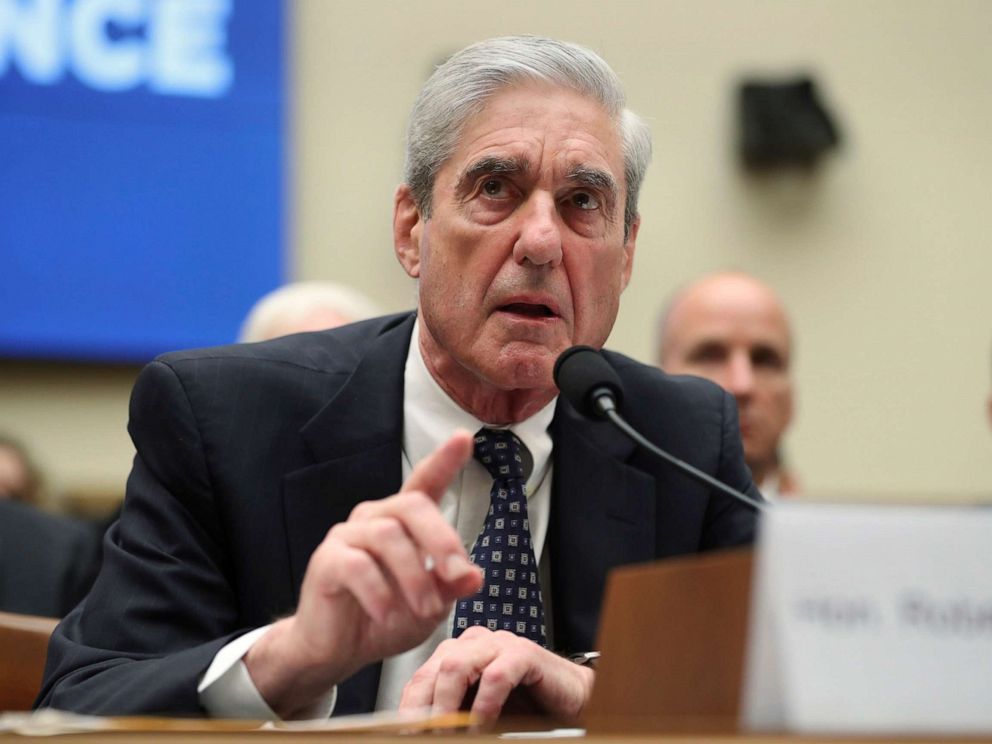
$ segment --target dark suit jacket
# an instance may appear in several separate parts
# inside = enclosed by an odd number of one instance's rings
[[[332,524],[345,519],[358,502],[394,494],[401,485],[403,370],[414,319],[408,314],[262,343],[167,354],[143,370],[133,390],[129,430],[137,449],[121,520],[104,539],[104,567],[88,599],[61,624],[53,636],[39,705],[100,714],[161,713],[200,715],[195,685],[218,650],[235,637],[294,609],[308,558]],[[561,650],[588,650],[593,646],[605,577],[614,566],[749,542],[753,537],[754,515],[748,508],[690,481],[631,444],[604,422],[586,422],[565,401],[559,401],[552,426],[554,474],[549,532],[555,644]],[[612,353],[608,357],[625,382],[630,420],[653,441],[715,476],[758,497],[743,461],[734,400],[713,384],[691,378],[676,378]],[[340,685],[336,714],[370,710],[374,703],[380,666],[376,663]]]
[[[29,505],[0,498],[0,611],[61,618],[84,597],[93,581],[99,562],[99,540],[94,530],[83,523],[43,512]]]

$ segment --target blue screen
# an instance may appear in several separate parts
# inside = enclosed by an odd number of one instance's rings
[[[0,0],[0,356],[142,362],[165,350],[230,342],[253,301],[284,281],[284,143],[284,19],[281,4],[275,0]]]

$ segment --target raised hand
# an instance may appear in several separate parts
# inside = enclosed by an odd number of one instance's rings
[[[300,601],[295,614],[278,622],[244,657],[255,686],[272,709],[284,719],[313,703],[333,686],[367,664],[420,645],[449,613],[454,599],[475,593],[483,583],[479,570],[471,564],[457,533],[444,519],[437,507],[446,488],[472,454],[472,434],[461,430],[416,466],[399,493],[388,498],[360,503],[345,522],[333,526],[312,556],[302,583]]]

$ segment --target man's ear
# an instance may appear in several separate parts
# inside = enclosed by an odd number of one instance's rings
[[[638,215],[633,221],[623,247],[622,288],[625,289],[629,283],[632,273],[634,255],[636,246],[636,241],[640,224],[640,216]]]
[[[393,220],[394,250],[399,261],[409,276],[413,278],[418,278],[420,274],[420,244],[423,225],[420,214],[409,186],[404,183],[397,187],[394,199],[394,216]]]

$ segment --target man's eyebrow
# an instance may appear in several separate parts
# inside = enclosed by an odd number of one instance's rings
[[[611,174],[603,170],[586,166],[577,166],[570,171],[566,177],[570,181],[606,192],[615,204],[619,196],[619,186]]]
[[[457,186],[460,190],[475,182],[480,177],[486,175],[515,174],[529,171],[529,163],[525,160],[494,156],[488,156],[475,161],[464,170],[457,182]]]

